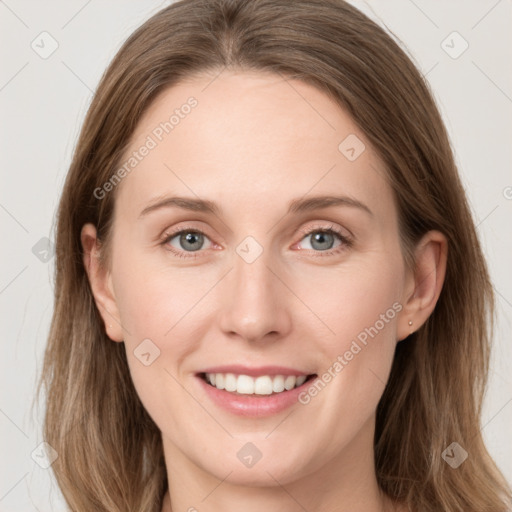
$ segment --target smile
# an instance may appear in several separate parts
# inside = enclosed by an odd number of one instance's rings
[[[303,370],[274,366],[267,366],[258,368],[236,365],[231,365],[204,369],[195,375],[205,397],[213,405],[235,415],[255,417],[267,417],[281,412],[298,403],[298,396],[305,387],[309,386],[311,381],[316,378],[317,374],[309,374]]]
[[[237,375],[233,373],[205,373],[204,376],[206,382],[220,390],[246,395],[269,395],[291,390],[302,385],[308,379],[308,375],[273,375],[265,375],[254,377],[242,374]]]

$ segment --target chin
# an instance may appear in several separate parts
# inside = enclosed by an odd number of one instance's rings
[[[297,480],[306,476],[311,473],[311,468],[315,465],[306,461],[307,457],[303,454],[290,454],[271,449],[272,447],[263,448],[259,460],[253,445],[248,442],[238,452],[241,456],[231,457],[221,460],[217,459],[203,466],[205,470],[220,480],[225,480],[235,485],[254,487],[273,487],[279,484],[283,485]],[[253,460],[250,460],[250,454],[254,449]]]

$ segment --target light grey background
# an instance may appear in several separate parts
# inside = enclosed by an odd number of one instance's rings
[[[53,238],[53,220],[59,196],[82,121],[98,80],[116,51],[135,28],[169,2],[112,0],[34,1],[0,0],[0,55],[1,168],[0,219],[2,240],[0,285],[1,329],[1,349],[0,440],[1,450],[0,479],[0,511],[66,510],[50,471],[42,468],[32,459],[40,460],[36,449],[43,440],[41,433],[42,410],[30,408],[40,368],[52,311],[53,258],[44,263],[44,248],[35,255],[31,249],[44,237]],[[510,0],[462,0],[446,2],[419,0],[351,1],[400,38],[433,89],[451,137],[462,177],[472,206],[498,297],[498,319],[489,389],[481,425],[488,448],[508,480],[512,482],[512,448],[510,440],[512,421],[512,355],[511,330],[512,308],[511,236],[512,204],[512,5]],[[31,43],[41,52],[51,49],[51,38],[39,35],[46,30],[59,46],[46,60],[32,49]],[[453,58],[463,47],[465,40],[469,46],[459,57]]]

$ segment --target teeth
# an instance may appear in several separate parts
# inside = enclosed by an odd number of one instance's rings
[[[260,376],[255,379],[254,384],[254,394],[267,395],[272,394],[273,390],[272,381],[271,377],[267,376]]]
[[[306,381],[307,377],[307,376],[302,375],[302,376],[297,377],[296,382],[296,384],[295,384],[297,387],[301,385]]]
[[[244,394],[253,394],[255,389],[255,383],[254,379],[248,376],[244,375],[239,375],[237,381],[236,388],[237,392]]]
[[[237,379],[234,374],[228,373],[227,375],[226,373],[224,385],[226,391],[233,392],[237,390]]]
[[[272,387],[273,391],[277,393],[281,392],[285,390],[285,380],[283,376],[279,375],[275,377],[274,378],[272,382]]]
[[[296,377],[292,376],[288,376],[285,378],[284,385],[286,390],[290,390],[294,388],[295,386],[296,381]]]
[[[269,395],[273,393],[279,393],[286,390],[290,390],[303,384],[307,380],[307,375],[293,376],[285,376],[281,375],[271,376],[260,376],[255,378],[245,375],[237,375],[230,373],[225,374],[221,373],[206,373],[206,379],[210,384],[218,389],[243,394]]]
[[[212,374],[214,379],[210,380],[210,384],[214,385],[220,390],[224,389],[224,384],[225,378],[224,374]]]

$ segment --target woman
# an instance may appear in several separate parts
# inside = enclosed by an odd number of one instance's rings
[[[182,0],[158,12],[126,41],[102,79],[85,120],[61,199],[57,227],[55,308],[41,383],[48,391],[45,439],[60,455],[52,467],[70,509],[80,511],[276,510],[341,511],[506,511],[511,502],[511,491],[485,449],[479,429],[479,417],[488,368],[493,308],[492,288],[445,129],[426,82],[399,46],[376,24],[342,0],[288,1]]]

